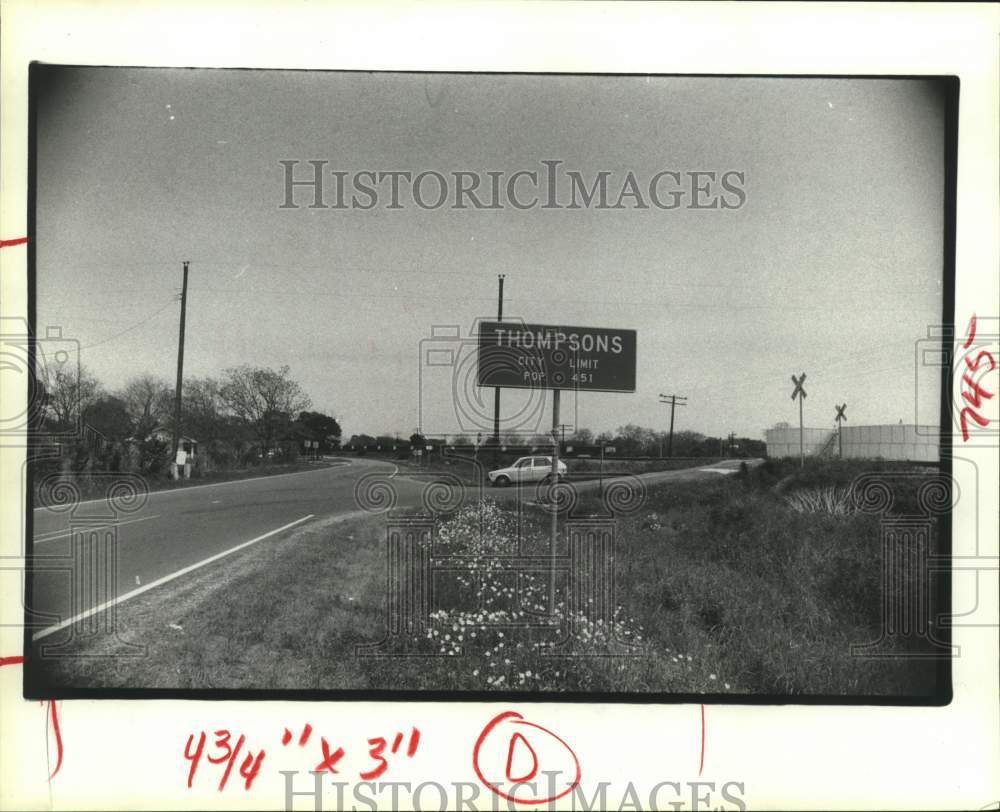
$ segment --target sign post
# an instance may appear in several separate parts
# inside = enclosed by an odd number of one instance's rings
[[[605,447],[603,443],[601,445],[599,475],[599,499],[603,497],[603,473],[604,463]]]
[[[838,426],[838,437],[839,457],[843,459],[842,432],[842,421],[846,421],[846,417],[845,413],[846,407],[846,403],[839,405],[835,405],[837,412],[835,419]]]
[[[550,530],[550,575],[548,607],[550,615],[554,613],[555,608],[557,539],[557,506],[555,496],[555,488],[558,482],[559,446],[558,432],[560,404],[560,389],[552,389],[552,437],[553,449],[550,485],[549,489],[551,521]]]
[[[551,521],[550,546],[549,613],[554,614],[555,607],[558,512],[554,489],[558,482],[560,449],[559,440],[561,390],[620,392],[634,392],[636,372],[636,330],[536,324],[513,321],[502,322],[498,320],[479,322],[478,345],[478,386],[495,388],[548,389],[552,391],[552,463],[550,475],[550,507]],[[603,450],[602,446],[601,487],[603,491]]]
[[[791,379],[795,387],[791,396],[794,401],[797,396],[799,400],[800,424],[800,467],[804,467],[804,444],[803,411],[803,402],[807,394],[802,386],[806,377],[804,371],[798,379],[792,374]]]

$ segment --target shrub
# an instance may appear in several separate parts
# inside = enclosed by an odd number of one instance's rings
[[[794,510],[800,513],[823,513],[827,515],[838,516],[847,515],[856,511],[850,488],[831,486],[827,486],[822,488],[803,488],[785,496],[785,502]]]

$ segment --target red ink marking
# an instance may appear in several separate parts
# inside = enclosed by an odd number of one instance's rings
[[[359,774],[363,781],[368,781],[378,777],[384,773],[388,768],[388,764],[385,758],[381,755],[385,748],[386,744],[386,740],[381,737],[372,739],[368,739],[368,743],[373,745],[369,752],[369,755],[380,762],[382,762],[371,770]]]
[[[965,401],[977,409],[982,408],[983,402],[992,398],[994,394],[984,390],[978,382],[976,382],[966,373],[961,380],[971,388],[972,392],[962,390],[962,396]]]
[[[989,420],[981,416],[969,407],[964,407],[960,413],[960,420],[963,437],[963,441],[968,441],[969,437],[969,431],[967,423],[967,418],[971,417],[979,426],[984,427],[988,426]]]
[[[325,737],[321,737],[321,743],[323,754],[323,760],[314,768],[313,772],[321,772],[327,769],[333,774],[337,774],[338,770],[334,768],[337,763],[344,755],[344,751],[342,747],[338,747],[336,751],[331,754],[328,743]]]
[[[217,756],[207,755],[208,761],[214,764],[227,763],[217,788],[219,792],[223,792],[246,739],[244,735],[240,735],[234,747],[230,745],[231,734],[228,729],[214,731],[215,738],[214,747],[220,751]],[[255,755],[248,751],[238,769],[239,773],[244,779],[244,786],[248,791],[259,773],[262,762],[265,757],[265,751],[261,750]],[[194,777],[205,748],[206,734],[203,730],[199,735],[198,744],[194,752],[190,751],[194,740],[194,734],[189,735],[184,751],[184,756],[192,762],[189,770],[187,784],[188,788],[192,787]]]
[[[370,757],[379,763],[370,770],[358,774],[362,779],[366,781],[379,777],[387,770],[389,765],[383,754],[387,745],[387,740],[383,737],[375,737],[367,740],[371,747],[369,751]],[[412,757],[416,752],[420,739],[420,731],[414,727],[411,732],[406,752],[407,757]],[[393,743],[390,749],[393,754],[397,753],[402,743],[404,735],[401,731],[395,735]]]
[[[521,733],[516,733],[511,736],[508,749],[508,753],[505,773],[507,778],[513,783],[517,783],[526,782],[532,779],[538,772],[538,760],[537,755],[527,740]],[[525,775],[518,777],[512,776],[512,768],[515,746],[520,741],[531,752],[532,762],[531,768]]]
[[[967,371],[962,378],[962,383],[972,391],[961,390],[962,398],[969,405],[962,408],[960,412],[960,424],[964,443],[969,440],[969,418],[982,428],[988,426],[989,420],[978,413],[985,401],[991,399],[995,393],[985,390]],[[989,362],[989,368],[984,372],[991,372],[996,368],[997,364],[992,354],[985,350],[981,350],[973,361],[967,355],[965,359],[966,365],[973,372],[978,371],[983,362],[984,358]],[[972,345],[975,338],[977,326],[976,316],[974,313],[970,321],[969,335],[962,348],[968,350]]]
[[[55,738],[57,754],[56,766],[48,778],[50,782],[60,770],[63,759],[63,746],[58,715],[56,702],[53,700],[49,700],[49,704],[53,733]]]
[[[197,749],[193,754],[189,751],[194,738],[194,734],[190,734],[184,750],[184,757],[192,762],[189,771],[187,783],[188,788],[191,789],[194,776],[203,751],[206,738],[205,732],[201,732]]]
[[[700,712],[701,720],[701,735],[700,756],[698,776],[701,776],[703,771],[705,750],[705,707],[702,703]]]
[[[236,760],[240,750],[245,741],[245,737],[242,733],[238,740],[235,748],[228,757],[228,762],[223,775],[218,786],[218,791],[221,792],[224,788],[227,782],[232,769],[233,765]],[[228,731],[225,732],[228,740]],[[208,760],[212,761],[211,756]]]
[[[255,758],[249,753],[240,768],[240,774],[245,780],[244,786],[246,790],[250,789],[253,782],[259,772],[262,761],[266,753],[262,749]]]
[[[212,763],[221,763],[229,759],[232,753],[232,749],[229,743],[231,736],[229,729],[223,729],[215,731],[216,740],[215,747],[220,748],[224,750],[223,754],[215,758],[208,756],[208,760]]]
[[[20,664],[24,662],[24,656],[11,656],[9,657],[0,657],[0,666],[13,665]]]
[[[308,723],[306,723],[299,738],[298,743],[300,747],[306,744],[312,732],[312,726]],[[282,739],[282,745],[288,745],[291,740],[293,734],[285,727]]]
[[[976,333],[977,323],[976,315],[974,313],[971,318],[970,325],[970,333],[968,338],[966,342],[963,346],[963,349],[968,349],[974,341]]]
[[[991,354],[985,350],[981,350],[978,354],[974,364],[967,356],[965,359],[967,366],[973,371],[978,371],[983,355],[989,360],[990,366],[987,372],[992,371],[996,368],[996,362]]]
[[[481,731],[475,743],[472,753],[473,768],[480,781],[495,794],[510,801],[528,805],[538,805],[548,803],[566,796],[580,783],[581,777],[580,763],[573,749],[559,736],[545,727],[525,720],[518,712],[508,711],[497,715]],[[552,797],[535,799],[517,798],[504,792],[485,777],[480,766],[480,755],[481,749],[488,736],[501,724],[508,721],[512,724],[533,728],[550,736],[561,744],[573,759],[575,775],[566,790]],[[510,767],[510,750],[508,750],[508,772]],[[510,740],[520,733],[513,733]]]
[[[0,240],[0,248],[7,247],[11,247],[28,243],[28,237],[23,237],[19,238],[5,240]]]
[[[415,754],[418,747],[421,735],[419,729],[414,727],[412,730],[411,737],[407,748],[406,755],[411,758]]]

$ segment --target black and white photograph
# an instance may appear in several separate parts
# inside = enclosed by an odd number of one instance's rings
[[[950,436],[977,418],[955,413],[949,399],[956,360],[941,351],[974,335],[977,322],[953,319],[958,81],[950,76],[716,75],[347,71],[34,65],[30,71],[29,290],[33,373],[26,482],[25,695],[29,698],[324,698],[943,705],[951,700],[950,580],[951,512],[963,497],[951,484]]]

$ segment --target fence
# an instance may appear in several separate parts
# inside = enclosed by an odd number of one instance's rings
[[[834,429],[804,428],[804,450],[806,456],[839,456],[841,443],[844,458],[934,462],[939,460],[938,426],[899,424],[895,425],[844,426],[839,443]],[[799,429],[792,427],[765,430],[767,454],[771,458],[799,456]]]

